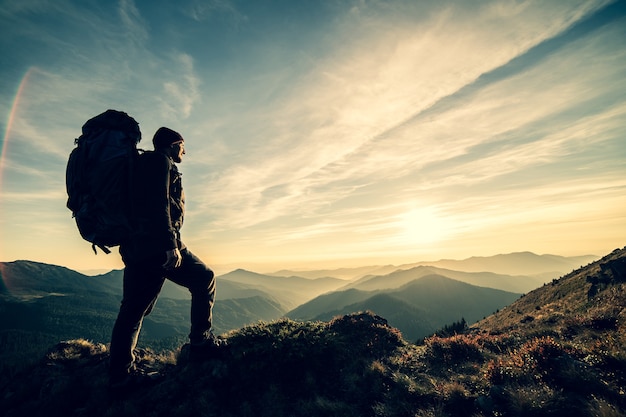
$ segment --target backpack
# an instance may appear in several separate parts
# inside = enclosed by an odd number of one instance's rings
[[[69,155],[66,172],[67,208],[71,210],[81,236],[92,244],[93,251],[97,254],[96,246],[108,255],[111,251],[107,248],[120,245],[132,234],[132,174],[139,151],[136,146],[141,139],[141,134],[138,123],[126,113],[114,110],[107,111],[88,120],[82,127],[82,135],[75,140],[75,147]]]

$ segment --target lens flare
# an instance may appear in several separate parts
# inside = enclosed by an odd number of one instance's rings
[[[36,67],[30,67],[20,81],[9,115],[7,122],[0,153],[0,188],[1,190],[5,162],[9,139],[18,111],[25,88],[32,73],[38,70]]]

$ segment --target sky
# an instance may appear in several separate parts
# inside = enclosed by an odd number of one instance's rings
[[[65,166],[85,121],[109,108],[124,111],[140,122],[143,149],[152,149],[151,138],[160,125],[170,127],[184,135],[187,155],[179,166],[187,198],[187,213],[182,233],[187,246],[218,272],[240,267],[265,272],[286,268],[319,268],[456,259],[524,251],[571,256],[592,254],[602,256],[626,244],[626,1],[598,0],[457,0],[453,1],[379,0],[120,0],[1,0],[0,7],[0,125],[2,141],[0,164],[0,262],[24,259],[60,265],[83,271],[123,267],[118,253],[94,255],[89,244],[80,237],[66,204]]]

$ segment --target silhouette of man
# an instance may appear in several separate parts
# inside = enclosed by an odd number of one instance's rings
[[[185,154],[184,139],[179,133],[165,127],[160,127],[153,137],[154,151],[147,151],[140,155],[134,173],[132,204],[133,202],[134,236],[120,246],[120,254],[125,265],[123,281],[123,300],[112,333],[110,347],[110,384],[118,386],[128,384],[142,377],[141,371],[135,367],[135,358],[133,351],[136,346],[143,319],[153,308],[166,278],[189,289],[191,296],[191,312],[190,353],[200,356],[213,354],[225,342],[212,335],[211,328],[216,285],[213,271],[187,249],[181,240],[180,231],[183,223],[185,199],[179,172],[175,163],[180,163]]]

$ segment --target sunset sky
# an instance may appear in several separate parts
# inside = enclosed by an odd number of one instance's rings
[[[28,259],[82,270],[122,268],[118,253],[94,255],[89,244],[80,238],[66,203],[64,166],[85,121],[109,108],[126,111],[138,121],[143,133],[142,148],[151,149],[151,137],[159,126],[168,126],[185,136],[187,154],[180,166],[188,202],[183,237],[189,248],[220,273],[239,267],[265,272],[286,268],[313,268],[412,262],[526,251],[564,255],[605,254],[626,244],[626,1],[569,0],[565,1],[267,0],[120,0],[7,0],[0,2],[0,104],[2,139],[0,166],[0,261]]]

